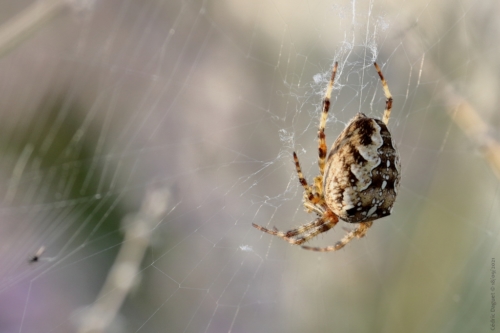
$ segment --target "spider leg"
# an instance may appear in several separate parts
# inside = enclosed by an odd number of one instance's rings
[[[314,178],[314,187],[315,193],[319,198],[323,198],[323,175],[322,177],[321,175]]]
[[[318,143],[319,157],[318,162],[321,178],[324,174],[325,162],[327,151],[326,141],[324,132],[327,120],[327,116],[329,111],[331,93],[333,89],[334,82],[337,71],[338,66],[338,62],[335,62],[332,72],[331,77],[324,96],[323,101],[322,111],[318,133]]]
[[[297,173],[298,175],[299,181],[303,187],[307,197],[309,201],[313,201],[314,197],[314,195],[312,191],[311,186],[309,186],[301,170],[300,164],[297,156],[295,152],[293,152],[293,156]]]
[[[259,225],[252,223],[252,226],[266,233],[277,236],[281,238],[288,239],[288,238],[296,236],[316,227],[319,225],[323,224],[324,222],[322,218],[318,218],[313,221],[298,227],[297,228],[286,231],[281,231],[275,228],[271,229],[268,229]]]
[[[278,229],[271,230],[261,226],[253,223],[252,225],[256,228],[266,233],[277,236],[294,245],[299,245],[305,242],[319,234],[327,231],[335,226],[338,222],[338,217],[333,214],[333,218],[329,218],[327,219],[323,216],[318,218],[311,222],[294,229],[285,232],[277,230]]]
[[[318,225],[317,227],[310,229],[311,230],[295,237],[291,237],[286,239],[285,240],[292,244],[297,245],[303,244],[305,242],[313,238],[319,234],[327,231],[333,228],[338,222],[338,218],[335,220],[324,220],[323,219],[324,223]]]
[[[377,71],[381,81],[386,99],[386,106],[383,117],[382,121],[387,125],[390,117],[392,106],[393,99],[385,79],[382,73],[380,68],[376,62],[374,62],[374,65]]]
[[[335,251],[341,249],[353,239],[356,238],[360,238],[364,237],[367,231],[372,225],[373,221],[366,222],[360,223],[358,227],[352,231],[348,233],[338,242],[334,245],[321,248],[322,247],[316,247],[302,246],[303,249],[315,251],[320,252],[324,252]]]

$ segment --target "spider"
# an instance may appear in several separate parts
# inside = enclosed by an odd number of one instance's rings
[[[318,161],[320,175],[314,178],[314,185],[309,185],[303,175],[297,154],[292,152],[299,181],[304,189],[303,202],[306,211],[318,215],[315,220],[288,231],[280,231],[275,228],[271,230],[256,224],[251,224],[256,228],[266,233],[277,236],[294,245],[299,245],[332,228],[341,220],[351,223],[359,223],[354,230],[348,230],[344,237],[334,245],[323,247],[302,246],[303,249],[322,252],[339,250],[355,238],[363,238],[375,220],[390,215],[400,183],[400,167],[399,155],[387,126],[391,112],[393,99],[383,75],[376,62],[374,66],[379,75],[386,99],[386,105],[382,120],[367,117],[364,113],[359,113],[352,119],[334,142],[327,157],[325,128],[330,105],[330,99],[339,62],[335,62],[322,104],[322,110],[318,133],[319,156]]]

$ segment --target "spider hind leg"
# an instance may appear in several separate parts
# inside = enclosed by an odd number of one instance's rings
[[[386,99],[386,108],[385,108],[382,121],[387,125],[389,120],[392,108],[392,105],[393,99],[388,87],[387,83],[382,73],[380,68],[376,62],[374,62],[374,65],[377,71],[381,81],[384,92]]]
[[[325,130],[327,119],[328,114],[330,106],[330,101],[331,95],[333,88],[338,67],[338,62],[335,62],[331,75],[329,83],[323,99],[322,112],[318,132],[318,149],[319,155],[318,162],[321,178],[324,174],[325,166],[325,161],[327,153],[326,139],[325,134]]]
[[[299,245],[307,241],[321,233],[328,231],[332,228],[337,224],[339,220],[337,216],[331,212],[327,212],[310,223],[302,225],[297,228],[289,230],[284,232],[274,228],[271,230],[256,224],[252,222],[252,226],[266,233],[277,236],[292,244]]]
[[[323,247],[324,248],[318,247],[302,246],[303,249],[319,252],[325,252],[336,251],[341,249],[350,242],[353,238],[361,238],[365,236],[367,231],[372,225],[373,221],[365,222],[359,224],[357,228],[349,232],[339,241],[335,245],[331,246]]]

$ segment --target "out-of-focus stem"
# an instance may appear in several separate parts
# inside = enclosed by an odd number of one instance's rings
[[[0,26],[0,58],[32,35],[43,25],[55,17],[65,9],[70,7],[70,4],[68,0],[38,0],[33,2],[33,4]]]
[[[99,333],[106,332],[108,328],[112,323],[126,297],[137,279],[139,275],[139,268],[145,252],[150,244],[152,232],[164,216],[167,210],[170,195],[168,189],[156,189],[147,193],[142,205],[140,212],[126,223],[124,240],[117,257],[95,302],[84,314],[80,321],[79,333]]]
[[[500,180],[500,145],[491,134],[492,130],[488,124],[484,122],[474,108],[464,99],[456,94],[450,88],[445,89],[446,101],[448,105],[447,110],[451,117],[462,130],[478,147],[491,168]]]
[[[432,80],[441,80],[445,83],[440,91],[440,95],[446,107],[446,110],[450,117],[478,148],[494,173],[499,180],[500,178],[500,143],[492,135],[493,131],[491,127],[482,119],[479,113],[466,99],[456,92],[454,88],[446,79],[436,64],[431,61],[426,61],[422,58],[421,66],[419,75],[422,75],[422,72],[431,73]]]

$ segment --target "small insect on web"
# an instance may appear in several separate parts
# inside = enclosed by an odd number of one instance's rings
[[[390,215],[399,188],[401,166],[398,152],[387,126],[391,112],[393,99],[383,75],[377,63],[373,63],[380,78],[386,99],[386,105],[382,120],[367,117],[364,113],[358,113],[347,125],[334,142],[327,156],[325,128],[330,105],[330,99],[338,66],[335,62],[322,105],[322,110],[318,133],[318,145],[319,155],[318,162],[320,174],[314,178],[314,185],[309,185],[302,172],[298,158],[294,151],[293,156],[299,181],[304,189],[303,204],[308,213],[314,212],[318,216],[315,220],[288,231],[280,231],[275,228],[271,230],[256,224],[251,224],[256,228],[266,233],[277,236],[294,245],[299,245],[332,228],[341,220],[351,223],[359,223],[357,227],[348,233],[334,245],[325,247],[317,247],[301,246],[305,249],[322,252],[339,250],[353,239],[364,237],[374,220]]]
[[[35,254],[28,259],[28,262],[31,263],[39,262],[42,255],[45,251],[45,247],[43,246],[41,246]]]

